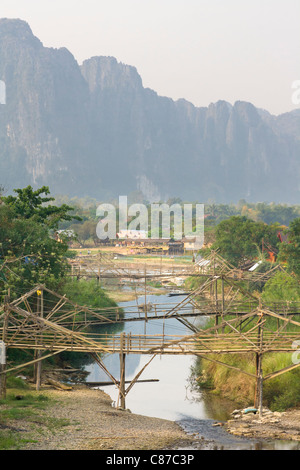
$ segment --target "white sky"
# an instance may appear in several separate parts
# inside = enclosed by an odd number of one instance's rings
[[[274,114],[285,112],[300,106],[292,103],[292,83],[300,78],[300,0],[97,0],[0,0],[0,18],[21,18],[29,23],[34,34],[48,47],[67,47],[79,63],[95,55],[114,56],[119,61],[136,67],[142,78],[144,86],[155,90],[158,94],[176,99],[183,97],[197,106],[206,106],[223,98],[233,104],[236,100],[245,100]]]

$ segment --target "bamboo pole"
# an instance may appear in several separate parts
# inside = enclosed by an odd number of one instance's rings
[[[148,365],[150,364],[156,355],[157,354],[154,354],[144,367],[141,369],[130,383],[130,384],[127,388],[125,392],[126,394],[126,396],[134,385],[136,383],[137,383],[139,378]],[[126,381],[123,382],[126,383]],[[141,380],[140,382],[142,382]]]
[[[36,365],[36,390],[39,391],[41,384],[42,365],[42,361],[40,360],[39,360]],[[43,319],[44,313],[43,291],[43,289],[41,292],[38,296],[38,303],[37,316]],[[37,358],[40,359],[42,354],[41,350],[37,350]],[[42,333],[40,338],[41,340],[42,338]]]
[[[263,381],[285,372],[288,368],[263,378],[262,371],[262,361],[263,353],[270,351],[290,351],[292,347],[288,345],[297,333],[281,332],[290,323],[300,327],[299,322],[274,313],[271,308],[260,308],[244,315],[243,311],[248,311],[243,300],[234,301],[241,290],[236,291],[226,307],[224,292],[224,279],[230,286],[230,293],[226,292],[226,304],[234,285],[234,281],[228,281],[226,267],[222,267],[222,273],[219,277],[220,269],[218,260],[218,266],[214,266],[215,270],[215,277],[208,276],[203,285],[191,293],[181,302],[167,311],[161,310],[163,322],[163,335],[145,336],[129,336],[125,353],[124,333],[120,338],[114,335],[107,335],[106,347],[102,347],[103,336],[94,334],[75,334],[66,328],[62,328],[58,323],[64,321],[75,312],[64,313],[50,323],[49,319],[67,302],[72,303],[66,298],[49,290],[47,291],[60,299],[47,317],[43,319],[41,314],[39,319],[31,312],[27,299],[36,292],[38,288],[32,290],[10,305],[11,311],[17,313],[10,321],[7,339],[11,348],[33,349],[37,351],[37,358],[45,348],[55,351],[63,349],[81,352],[85,351],[96,354],[103,352],[120,352],[120,382],[119,395],[121,399],[121,406],[125,408],[125,397],[129,390],[125,391],[125,363],[126,353],[139,354],[194,354],[212,360],[208,355],[216,353],[245,353],[252,352],[256,353],[257,367],[256,374],[247,374],[256,377],[256,390],[257,406],[262,410],[262,395]],[[188,304],[195,306],[201,311],[201,315],[223,315],[221,324],[206,330],[200,330],[192,336],[165,336],[164,331],[164,323],[165,319],[176,316],[187,325],[184,315],[183,309],[189,308]],[[277,328],[277,332],[263,331],[261,317],[258,325],[243,333],[238,331],[237,322],[251,321],[262,313],[279,319],[285,323],[284,328]],[[152,319],[147,310],[147,297],[146,278],[152,277],[147,275],[145,266],[144,273],[134,277],[145,283],[145,315],[142,319],[146,321]],[[205,294],[208,287],[215,287],[215,302],[198,302],[197,296]],[[79,307],[82,311],[107,323],[108,319],[85,307]],[[222,311],[218,296],[217,283],[219,278],[222,280]],[[236,319],[224,323],[224,314],[234,314],[238,315]],[[248,295],[244,296],[254,303],[257,309],[258,300]],[[28,312],[17,306],[23,301],[26,305]],[[290,314],[295,308],[287,307],[286,312]],[[41,303],[37,312],[44,312]],[[224,334],[225,326],[232,330]],[[31,363],[38,363],[42,361],[38,358]],[[73,331],[75,326],[75,317],[73,316]],[[155,304],[155,318],[158,309]],[[217,258],[214,254],[214,265]],[[43,338],[40,334],[43,329]],[[118,274],[124,276],[123,272]]]
[[[2,359],[0,363],[0,398],[5,400],[6,396],[6,379],[7,375],[6,366],[6,336],[8,320],[9,311],[7,305],[9,302],[9,296],[5,296],[4,301],[4,314],[3,327],[2,336],[1,353]]]
[[[144,268],[145,276],[144,282],[145,294],[145,310],[144,308],[145,314],[145,322],[149,321],[147,319],[147,292],[146,275],[146,264],[145,266],[145,270]]]
[[[0,365],[1,369],[0,382],[0,396],[2,396],[2,398],[6,398],[6,381],[7,377],[6,368],[6,357],[7,351],[6,344],[6,340],[8,325],[8,321],[10,313],[9,306],[10,301],[11,297],[11,291],[9,287],[7,296],[4,297],[4,314],[3,329],[2,333],[3,349],[4,347],[3,354],[3,364]],[[1,376],[2,378],[2,386],[1,383]]]
[[[262,414],[263,390],[263,380],[262,363],[263,353],[262,355],[263,341],[263,331],[264,323],[260,322],[258,326],[258,340],[259,352],[256,353],[256,382],[255,397],[255,401],[254,405],[259,411],[259,415],[261,418]]]
[[[0,399],[5,399],[6,397],[6,346],[4,341],[1,341],[0,348],[0,359],[1,357],[0,366]]]
[[[43,360],[61,353],[66,351],[67,349],[65,348],[48,354],[40,359],[36,359],[23,364],[17,365],[19,366],[12,367],[7,370],[6,369],[6,373],[25,368],[30,365],[34,364],[38,361]],[[1,378],[1,373],[0,376]]]
[[[126,354],[124,353],[125,345],[125,334],[123,333],[121,334],[120,343],[120,352],[119,356],[120,360],[120,380],[119,387],[120,405],[122,409],[126,409],[125,396],[126,396],[125,383],[125,366]]]

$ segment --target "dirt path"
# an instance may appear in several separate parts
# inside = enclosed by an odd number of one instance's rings
[[[137,415],[124,411],[111,408],[111,398],[101,390],[90,390],[83,386],[70,391],[48,390],[45,393],[56,401],[55,405],[48,408],[42,413],[53,418],[66,419],[69,424],[60,428],[54,432],[46,431],[41,434],[41,430],[34,432],[30,428],[25,434],[38,442],[27,444],[25,449],[32,450],[118,450],[126,449],[131,450],[148,450],[176,448],[177,445],[190,445],[192,437],[186,435],[176,423],[165,420]]]

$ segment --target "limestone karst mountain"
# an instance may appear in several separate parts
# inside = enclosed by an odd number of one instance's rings
[[[239,200],[299,203],[300,187],[300,113],[296,111],[277,116],[256,108],[250,103],[238,101],[234,105],[221,101],[199,109],[183,99],[176,101],[159,95],[152,90],[143,87],[142,79],[134,67],[120,63],[114,57],[92,57],[79,65],[68,49],[46,48],[33,34],[28,24],[22,20],[0,19],[0,80],[6,84],[6,104],[0,104],[0,182],[7,191],[30,184],[34,186],[49,185],[52,193],[83,196],[87,195],[101,199],[141,190],[149,201],[176,196],[186,200],[226,202],[234,202]]]

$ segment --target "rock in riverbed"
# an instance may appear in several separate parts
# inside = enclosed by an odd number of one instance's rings
[[[227,421],[226,426],[227,431],[234,435],[247,437],[271,439],[292,440],[300,441],[300,410],[296,410],[283,412],[273,412],[267,408],[263,408],[261,416],[256,412],[247,413],[243,410],[235,410],[232,414],[232,419]]]

